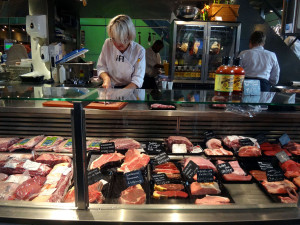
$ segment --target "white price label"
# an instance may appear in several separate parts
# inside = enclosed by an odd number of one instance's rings
[[[19,163],[20,162],[16,162],[16,161],[12,159],[13,160],[9,160],[4,166],[6,168],[11,168],[15,169]]]
[[[35,171],[38,170],[41,165],[41,163],[34,162],[29,160],[25,160],[27,161],[23,164],[23,168],[27,170]]]
[[[102,182],[103,186],[107,184],[108,182],[106,180],[102,179],[100,181]]]
[[[54,184],[58,182],[60,180],[61,176],[50,176],[48,175],[47,177],[46,184]]]
[[[65,176],[71,172],[72,168],[70,167],[68,167],[62,174]]]

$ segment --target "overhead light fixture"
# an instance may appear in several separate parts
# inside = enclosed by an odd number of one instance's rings
[[[13,30],[12,28],[12,32],[15,32],[14,28]]]
[[[22,31],[25,31],[24,27],[23,29],[22,27]]]
[[[4,28],[7,28],[7,26],[4,26]]]
[[[270,10],[270,13],[274,12],[272,11],[274,10]]]
[[[2,27],[2,31],[5,31],[4,27],[3,29]]]

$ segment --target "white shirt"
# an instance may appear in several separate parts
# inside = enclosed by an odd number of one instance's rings
[[[97,74],[99,75],[104,72],[108,73],[110,77],[112,86],[123,86],[133,83],[139,88],[141,88],[143,83],[145,71],[145,50],[142,46],[137,43],[132,41],[129,46],[124,53],[121,53],[114,45],[110,38],[106,39],[99,57],[97,65]]]
[[[152,48],[152,47],[146,49],[146,74],[150,76],[150,77],[154,77],[158,75],[159,71],[159,69],[153,67],[157,64],[161,64],[161,58],[159,53],[155,53]]]
[[[245,72],[245,76],[248,78],[258,78],[265,79],[269,81],[271,85],[275,85],[278,83],[280,70],[276,55],[276,54],[270,51],[266,50],[261,46],[260,46],[247,50],[243,51],[238,55],[241,59],[241,66],[244,68]]]

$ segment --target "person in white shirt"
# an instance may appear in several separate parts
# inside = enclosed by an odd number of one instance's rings
[[[260,81],[261,91],[270,91],[272,85],[276,85],[279,80],[280,69],[277,58],[275,53],[264,49],[263,45],[264,46],[266,38],[265,34],[261,31],[256,31],[251,34],[249,45],[249,50],[242,51],[239,55],[241,59],[241,65],[245,71],[245,75],[246,79],[259,79]]]
[[[145,49],[140,45],[134,41],[136,34],[135,28],[130,17],[126,15],[118,15],[111,20],[107,27],[107,31],[110,38],[106,39],[97,63],[97,74],[103,81],[102,88],[109,88],[114,87],[119,88],[126,88],[130,89],[141,88],[143,83],[145,72]]]
[[[155,81],[155,79],[158,75],[160,72],[160,68],[163,68],[163,65],[161,63],[161,58],[159,53],[160,51],[164,46],[163,41],[159,40],[156,40],[153,45],[149,48],[146,49],[146,73],[144,79],[143,89],[157,89],[157,85]]]

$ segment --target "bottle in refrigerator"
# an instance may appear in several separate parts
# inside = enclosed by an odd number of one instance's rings
[[[240,58],[238,57],[233,59],[233,64],[232,68],[234,72],[234,79],[233,90],[233,94],[242,94],[243,87],[243,83],[245,78],[245,73],[244,69],[240,66]]]

